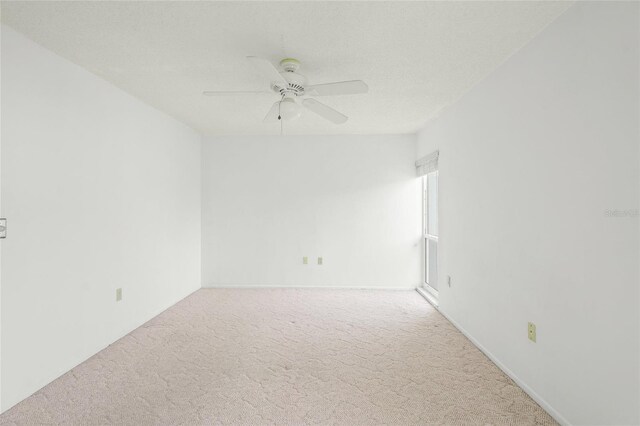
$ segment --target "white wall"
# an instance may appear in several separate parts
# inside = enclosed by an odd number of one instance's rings
[[[6,409],[200,287],[200,215],[201,209],[200,136],[184,125],[151,108],[104,81],[35,44],[5,26],[2,30],[2,158],[1,173],[2,215],[9,219],[8,238],[2,242],[2,354],[2,409]],[[123,302],[115,303],[115,289],[123,288]]]
[[[1,308],[2,304],[1,300],[2,278],[2,245],[0,239],[0,367],[2,362],[1,327],[1,318],[2,312]],[[2,178],[1,167],[2,161],[1,156],[2,148],[2,114],[1,101],[0,103],[0,189],[1,187]],[[2,32],[0,29],[0,100],[2,96],[2,86],[1,82],[2,68],[2,57],[1,50],[2,36]],[[0,412],[2,412],[1,408],[2,406],[2,389],[1,382],[2,384],[1,366],[0,369]],[[2,199],[1,189],[0,191],[0,215],[3,210],[1,201]],[[1,7],[0,12],[1,14]]]
[[[203,143],[203,286],[324,286],[414,288],[420,283],[420,182],[415,176],[415,135],[380,135],[376,136],[258,137],[226,137],[205,139]],[[317,256],[323,256],[324,266],[317,266]],[[309,265],[302,265],[302,256],[309,256]]]
[[[639,56],[638,3],[577,3],[525,47],[418,134],[418,156],[440,149],[440,272],[452,276],[452,287],[440,286],[440,309],[533,391],[560,420],[578,424],[638,424],[639,402],[639,219],[636,212],[639,206]],[[527,321],[537,323],[537,344],[527,340]],[[628,217],[608,217],[607,210],[630,210]]]

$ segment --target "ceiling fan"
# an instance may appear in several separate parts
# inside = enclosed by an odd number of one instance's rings
[[[300,66],[300,62],[292,58],[284,58],[280,62],[281,71],[266,59],[253,56],[246,57],[270,83],[270,90],[258,91],[204,91],[203,94],[207,96],[218,96],[271,93],[278,95],[280,99],[274,103],[264,119],[265,122],[272,122],[297,119],[301,116],[303,107],[336,124],[342,124],[347,121],[348,117],[332,108],[308,96],[323,96],[361,94],[368,92],[368,86],[361,80],[346,81],[313,85],[308,85],[306,77],[297,72]]]

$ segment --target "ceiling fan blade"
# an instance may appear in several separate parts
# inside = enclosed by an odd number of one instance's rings
[[[305,99],[302,104],[308,109],[326,119],[336,124],[341,124],[345,123],[348,119],[348,117],[344,115],[330,107],[313,99]]]
[[[287,82],[274,65],[269,61],[263,58],[258,57],[254,56],[247,56],[247,58],[262,75],[268,78],[271,83],[277,82],[285,87],[289,84]]]
[[[279,107],[280,101],[278,101],[273,104],[271,108],[265,117],[263,121],[266,122],[271,122],[278,121],[279,111]]]
[[[330,83],[308,86],[307,90],[310,94],[319,96],[342,95],[359,94],[368,92],[368,88],[367,84],[360,80],[353,80],[351,81],[347,81]]]
[[[273,92],[269,91],[204,91],[202,94],[206,96],[228,96],[237,95],[258,94],[273,94]]]

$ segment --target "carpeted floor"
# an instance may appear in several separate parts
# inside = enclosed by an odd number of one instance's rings
[[[412,291],[289,289],[202,289],[107,348],[0,416],[0,424],[146,425],[187,424],[340,424],[344,425],[403,424],[555,424],[552,418],[532,400],[419,295]]]

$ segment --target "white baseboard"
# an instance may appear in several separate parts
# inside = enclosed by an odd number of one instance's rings
[[[363,290],[395,290],[400,291],[415,290],[416,286],[370,286],[365,285],[359,286],[318,286],[314,285],[310,286],[300,285],[273,285],[249,284],[243,285],[209,284],[201,286],[204,289],[214,289],[218,288],[235,289],[340,289]]]
[[[438,307],[438,302],[436,298],[427,291],[419,287],[415,290],[423,297],[432,305],[437,309]]]
[[[539,405],[548,413],[560,424],[564,426],[568,426],[572,424],[544,399],[532,389],[488,350],[484,347],[462,327],[458,323],[445,313],[437,306],[435,306],[438,311],[480,350],[501,370],[515,382],[520,387]]]

